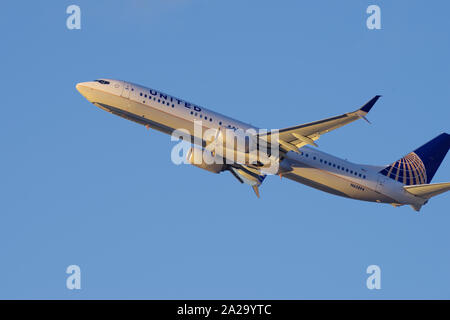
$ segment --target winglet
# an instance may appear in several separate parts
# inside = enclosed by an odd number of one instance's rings
[[[359,109],[361,111],[368,113],[377,101],[381,96],[382,95],[377,95],[374,97]]]

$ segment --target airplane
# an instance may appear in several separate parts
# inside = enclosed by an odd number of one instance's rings
[[[416,212],[433,197],[450,190],[450,182],[442,183],[430,183],[450,147],[450,134],[442,133],[430,141],[391,164],[383,166],[377,166],[353,163],[318,150],[316,140],[322,135],[359,119],[367,120],[366,116],[380,97],[378,94],[357,110],[325,119],[278,130],[277,134],[268,133],[252,135],[258,143],[264,142],[277,148],[278,154],[275,158],[278,164],[277,175],[335,195],[358,200],[390,204],[395,207],[410,205]],[[100,79],[76,84],[76,88],[87,100],[105,111],[167,134],[171,134],[181,128],[190,133],[190,137],[195,141],[194,126],[200,119],[202,128],[215,130],[219,132],[226,130],[239,130],[260,129],[253,126],[151,88],[147,88],[130,82],[111,79]],[[249,184],[259,198],[259,188],[267,175],[264,164],[259,161],[248,162],[196,163],[193,159],[193,145],[187,155],[190,164],[214,173],[229,171],[239,182]],[[213,142],[200,137],[199,147],[203,149]]]

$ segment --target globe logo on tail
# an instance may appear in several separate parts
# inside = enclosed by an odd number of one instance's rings
[[[400,182],[406,185],[425,184],[427,183],[427,175],[425,166],[423,162],[420,158],[414,151],[382,170],[381,173],[388,177],[392,179]]]

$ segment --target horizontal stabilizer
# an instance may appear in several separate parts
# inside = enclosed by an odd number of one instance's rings
[[[429,199],[435,196],[450,190],[450,182],[445,183],[425,184],[418,185],[414,185],[404,186],[402,187],[408,192],[414,195],[425,199]]]

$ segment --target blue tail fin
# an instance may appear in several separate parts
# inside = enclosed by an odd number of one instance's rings
[[[437,170],[447,153],[450,147],[450,135],[446,133],[443,133],[427,143],[380,171],[381,174],[407,185],[426,184],[430,183]]]

